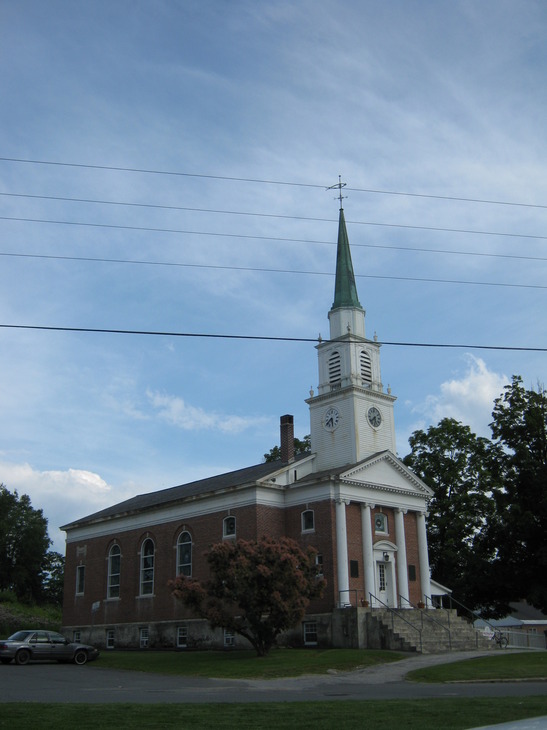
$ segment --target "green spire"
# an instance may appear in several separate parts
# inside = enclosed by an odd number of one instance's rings
[[[331,309],[344,308],[354,308],[363,309],[358,299],[357,291],[345,221],[343,208],[341,206],[340,210],[337,252],[335,288],[334,302]]]

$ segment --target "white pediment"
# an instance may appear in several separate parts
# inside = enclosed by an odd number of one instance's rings
[[[395,493],[418,497],[426,500],[433,496],[432,490],[400,461],[395,455],[388,451],[385,451],[375,455],[340,474],[340,481],[348,485],[365,487],[369,490]]]

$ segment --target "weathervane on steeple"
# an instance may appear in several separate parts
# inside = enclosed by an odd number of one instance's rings
[[[341,175],[339,175],[339,183],[334,185],[327,188],[326,189],[328,190],[339,189],[339,195],[336,197],[339,199],[340,203],[340,209],[344,208],[343,207],[342,202],[343,198],[348,197],[342,195],[342,189],[347,185],[341,181]]]

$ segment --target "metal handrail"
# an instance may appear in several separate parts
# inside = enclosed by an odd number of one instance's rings
[[[482,620],[485,624],[489,626],[494,633],[497,629],[491,622],[486,619],[479,613],[471,609],[456,599],[450,594],[448,594],[448,598],[450,605],[450,609],[452,609],[452,603],[456,604],[466,612],[476,619]],[[478,637],[480,633],[476,628],[477,644],[478,646]]]
[[[351,600],[351,594],[354,594],[355,598],[355,606],[359,605],[358,604],[358,593],[363,592],[361,589],[343,589],[338,591],[338,606],[341,608],[346,608],[353,607],[353,604]],[[341,601],[342,594],[347,594],[349,598],[349,603]]]
[[[396,616],[402,620],[410,626],[410,627],[418,632],[420,641],[420,653],[424,653],[423,652],[422,629],[417,626],[405,618],[398,612],[386,604],[380,599],[376,596],[369,592],[370,604],[372,607],[375,601],[380,604],[390,612],[391,616],[392,625],[392,629],[394,632],[394,616]]]
[[[496,630],[496,627],[479,613],[471,609],[456,599],[454,599],[452,595],[449,595],[450,604],[455,603],[476,619],[479,619],[485,622],[492,630]],[[452,604],[450,607],[452,608]]]
[[[421,608],[413,603],[407,598],[405,596],[399,595],[399,601],[402,599],[415,609],[420,610],[421,614],[422,626],[423,628],[423,622],[424,618],[440,626],[444,630],[448,632],[448,637],[449,651],[452,651],[451,632],[450,628],[438,620],[427,611]],[[428,598],[426,595],[426,599]],[[448,619],[450,621],[449,616]]]

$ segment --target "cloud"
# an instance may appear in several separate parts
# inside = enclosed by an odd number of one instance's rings
[[[152,406],[157,409],[160,419],[185,430],[212,430],[235,434],[239,433],[247,429],[268,422],[266,418],[243,417],[231,415],[224,415],[213,412],[208,412],[200,408],[187,404],[181,397],[161,394],[157,392],[147,391],[147,395]]]
[[[113,500],[111,486],[97,474],[89,471],[70,468],[64,471],[37,471],[27,463],[0,462],[0,480],[10,492],[17,491],[19,495],[25,494],[29,496],[34,509],[41,509],[48,520],[48,533],[53,542],[52,549],[64,554],[64,544],[65,534],[58,528],[79,516],[97,511],[110,505]],[[115,492],[118,499],[119,492]]]
[[[504,386],[511,380],[505,375],[490,371],[483,360],[468,353],[465,357],[467,369],[463,375],[441,383],[439,394],[428,395],[423,404],[414,407],[414,411],[423,415],[429,422],[436,423],[446,417],[453,418],[470,426],[473,431],[479,435],[490,436],[488,425],[491,421],[494,400],[502,393]]]

